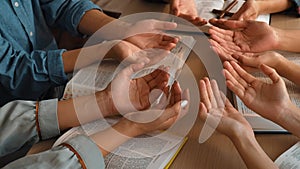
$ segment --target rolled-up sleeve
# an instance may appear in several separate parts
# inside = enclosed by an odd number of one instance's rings
[[[87,137],[82,135],[78,135],[59,146],[55,147],[50,150],[37,154],[32,155],[24,157],[11,163],[4,167],[4,169],[19,168],[23,168],[34,169],[39,168],[60,169],[64,168],[81,169],[81,168],[86,169],[104,169],[105,167],[104,160],[102,155],[99,149],[95,143]]]
[[[60,134],[58,123],[57,114],[57,107],[58,99],[48,100],[39,102],[27,101],[15,101],[8,103],[2,107],[1,106],[0,113],[0,157],[18,150],[24,146],[30,146],[37,142],[41,139],[45,139],[56,136]]]
[[[45,17],[48,24],[55,27],[59,27],[64,29],[65,30],[66,30],[74,35],[81,35],[78,31],[78,26],[80,22],[81,19],[85,13],[86,12],[92,9],[96,9],[101,10],[99,7],[89,0],[40,0],[42,9],[44,12]]]
[[[2,87],[9,93],[17,98],[36,100],[44,94],[51,87],[63,85],[67,82],[67,77],[64,71],[63,61],[62,58],[62,53],[66,50],[51,50],[47,51],[37,50],[33,51],[30,53],[20,50],[16,50],[8,41],[0,37],[0,86]]]

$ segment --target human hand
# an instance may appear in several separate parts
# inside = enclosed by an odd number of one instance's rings
[[[238,51],[247,52],[263,52],[269,50],[277,49],[279,41],[278,37],[276,33],[276,29],[263,22],[253,21],[248,20],[246,21],[242,21],[218,19],[211,19],[209,22],[213,25],[223,29],[217,29],[213,26],[209,31],[210,35],[211,33],[211,38],[219,43],[227,43],[230,45],[234,45],[234,49]],[[231,29],[229,30],[223,30],[225,29]]]
[[[117,113],[125,114],[132,111],[139,110],[143,110],[149,108],[152,102],[157,99],[158,96],[163,92],[167,93],[168,89],[167,84],[169,79],[168,68],[160,68],[149,74],[140,78],[134,79],[131,78],[134,73],[144,68],[144,63],[137,64],[133,64],[127,67],[117,74],[110,84],[105,90],[111,98],[110,110],[116,114]]]
[[[269,51],[267,52],[261,53],[235,54],[232,55],[239,63],[241,67],[245,70],[250,73],[253,72],[258,72],[261,65],[264,64],[270,67],[275,69],[279,74],[281,74],[279,70],[281,70],[282,69],[278,67],[282,64],[279,64],[287,60],[285,57],[278,53],[273,51]]]
[[[157,48],[166,50],[170,50],[176,46],[176,45],[179,40],[177,37],[173,37],[165,34],[148,33],[144,33],[142,34],[136,34],[132,36],[126,38],[125,41],[129,42],[137,47],[141,49],[146,49]]]
[[[241,68],[237,63],[233,62],[224,62],[224,68],[225,68],[224,72],[226,79],[226,83],[229,89],[233,91],[244,103],[248,107],[254,111],[262,116],[275,122],[278,122],[284,115],[285,110],[292,104],[290,99],[284,82],[282,78],[277,74],[275,70],[263,64],[260,66],[260,70],[272,80],[272,83],[268,83],[258,79],[254,77]]]
[[[170,96],[170,98],[166,103],[164,99],[162,104],[164,105],[167,103],[167,107],[162,109],[162,107],[158,108],[152,108],[148,110],[144,111],[134,112],[126,114],[119,123],[124,123],[132,125],[133,127],[124,133],[122,133],[130,137],[134,137],[143,134],[158,130],[164,130],[172,126],[173,124],[187,113],[189,108],[189,93],[187,89],[182,93],[181,89],[178,83],[176,81],[172,86]]]
[[[194,0],[171,0],[170,3],[170,14],[180,17],[189,21],[195,25],[197,26],[201,26],[207,24],[207,21],[204,19],[198,16],[197,10],[196,7]]]
[[[241,20],[239,21],[246,20],[254,20],[258,17],[259,13],[259,6],[257,2],[258,1],[252,0],[249,0],[245,1],[241,8],[229,19],[236,20]]]
[[[121,144],[132,138],[137,136],[143,134],[158,130],[164,130],[172,126],[173,124],[187,113],[189,108],[189,93],[186,89],[182,94],[179,84],[176,82],[172,85],[170,99],[168,105],[166,109],[152,109],[144,111],[132,112],[125,115],[115,124],[112,127],[100,132],[94,134],[90,136],[97,145],[104,156],[113,150]],[[167,100],[162,100],[163,102]]]
[[[209,39],[209,43],[210,41],[211,46],[216,53],[217,53],[219,57],[222,62],[227,61],[237,61],[236,58],[233,57],[234,53],[236,55],[241,54],[241,52],[235,50],[229,46],[228,45],[230,44],[224,43],[219,43],[212,39]]]
[[[242,115],[242,114],[235,109],[230,102],[226,97],[219,89],[216,81],[214,80],[209,81],[208,77],[203,79],[204,80],[200,80],[200,97],[201,99],[199,115],[200,120],[205,121],[212,127],[216,127],[217,131],[227,136],[232,139],[236,138],[238,136],[243,133],[248,133],[253,135],[253,131],[250,125]]]

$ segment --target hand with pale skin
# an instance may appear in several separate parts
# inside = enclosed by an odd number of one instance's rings
[[[269,50],[277,49],[278,43],[279,43],[278,39],[278,35],[276,33],[276,29],[263,22],[253,21],[247,20],[249,21],[240,21],[230,20],[218,19],[220,20],[215,19],[211,19],[210,22],[213,25],[224,29],[219,29],[212,27],[209,31],[211,38],[221,44],[228,43],[231,47],[238,51],[247,52],[263,52]],[[223,30],[225,29],[232,29],[230,30]]]
[[[275,69],[278,73],[280,75],[288,79],[298,85],[300,85],[299,75],[300,71],[300,66],[292,61],[289,60],[285,57],[278,53],[273,51],[269,51],[269,52],[260,53],[249,55],[251,54],[245,55],[241,54],[237,54],[231,55],[238,61],[242,68],[246,70],[248,72],[257,72],[259,69],[260,65],[264,64]]]
[[[199,81],[200,89],[200,97],[201,99],[199,116],[202,121],[205,121],[208,117],[216,120],[211,121],[217,121],[217,119],[220,119],[217,129],[220,132],[231,138],[236,136],[233,134],[239,134],[245,132],[249,134],[253,135],[253,130],[249,124],[244,118],[241,113],[240,113],[234,108],[226,97],[219,89],[216,81],[214,80],[210,81],[207,77]]]
[[[113,80],[110,84],[105,90],[111,98],[112,103],[108,109],[112,112],[120,114],[125,114],[132,111],[139,110],[144,110],[150,107],[153,101],[162,93],[167,93],[169,87],[167,86],[169,78],[168,69],[167,67],[161,67],[150,74],[136,79],[132,79],[132,75],[136,72],[144,68],[144,63],[140,63],[138,64],[133,64],[122,70]],[[151,93],[154,89],[155,91]]]
[[[235,146],[245,163],[248,169],[263,169],[267,168],[276,169],[278,168],[273,162],[266,154],[257,142],[254,135],[253,131],[250,125],[242,115],[242,114],[235,109],[230,102],[226,97],[219,89],[217,84],[215,80],[208,81],[210,80],[207,78],[202,79],[204,80],[200,80],[200,93],[201,101],[200,105],[199,118],[203,121],[209,121],[208,125],[216,126],[212,123],[218,122],[216,130],[219,132],[228,136]],[[206,120],[209,118],[211,120]]]
[[[110,51],[107,53],[105,57],[116,58],[121,61],[127,60],[125,61],[132,63],[137,63],[143,61],[148,61],[152,59],[148,57],[147,58],[146,54],[143,55],[139,52],[151,52],[150,50],[154,51],[155,50],[161,54],[159,55],[164,55],[166,56],[171,49],[175,47],[178,41],[178,38],[172,37],[167,35],[159,34],[139,34],[121,41],[112,47]],[[133,40],[135,44],[132,43]]]
[[[144,50],[151,49],[160,49],[168,51],[175,47],[178,41],[178,37],[173,37],[168,35],[163,32],[165,30],[170,30],[176,28],[177,24],[175,23],[150,19],[146,20],[142,20],[135,23],[129,23],[117,20],[111,19],[107,19],[105,25],[98,23],[98,25],[93,22],[92,18],[86,17],[80,25],[92,25],[89,27],[84,27],[84,26],[80,29],[83,34],[92,35],[96,32],[96,35],[92,36],[95,38],[98,37],[103,40],[103,39],[108,40],[106,43],[97,44],[92,46],[88,46],[84,48],[67,51],[62,54],[62,57],[64,65],[64,69],[66,73],[72,72],[76,69],[79,69],[87,66],[93,63],[98,62],[105,57],[115,57],[121,61],[137,52]],[[142,60],[148,60],[145,56],[142,59],[133,57],[127,60],[135,63]],[[86,13],[90,14],[87,16],[93,16],[97,19],[99,11],[92,10]],[[84,55],[84,59],[79,57]],[[86,55],[82,53],[86,53]]]
[[[116,76],[108,86],[105,90],[97,92],[93,95],[83,96],[70,99],[59,102],[58,112],[68,112],[67,115],[63,113],[58,113],[58,119],[64,123],[59,124],[62,129],[65,129],[89,122],[96,119],[117,115],[139,110],[144,110],[150,107],[151,103],[163,92],[168,95],[169,88],[167,85],[169,79],[168,68],[166,67],[162,67],[145,76],[135,79],[131,79],[131,77],[136,71],[140,70],[144,67],[144,63],[140,63],[138,64],[133,64],[125,68],[121,71]],[[150,93],[155,90],[157,92]],[[72,115],[73,112],[76,115]]]
[[[196,8],[195,1],[193,0],[171,0],[170,3],[170,14],[180,17],[189,21],[195,25],[197,26],[201,26],[207,24],[207,21],[204,19],[198,16],[197,10]]]
[[[285,107],[291,104],[286,88],[284,81],[280,77],[275,70],[263,64],[260,67],[261,71],[271,79],[273,83],[267,83],[260,80],[249,74],[244,70],[235,62],[224,62],[224,68],[225,68],[224,72],[226,79],[226,83],[229,89],[230,89],[243,101],[245,105],[251,109],[264,117],[273,121],[277,121],[283,116]],[[268,105],[268,108],[265,106]]]
[[[182,93],[179,84],[175,83],[172,87],[170,101],[166,109],[164,110],[151,109],[146,111],[134,112],[126,114],[121,120],[110,128],[100,132],[92,135],[91,137],[98,146],[104,156],[113,150],[121,144],[132,138],[137,136],[143,134],[158,130],[164,130],[170,127],[178,120],[184,116],[188,111],[188,105],[181,107],[181,99],[185,100],[189,102],[188,91]],[[144,121],[144,122],[133,121],[129,119],[137,119],[132,116],[137,116],[137,118],[143,118],[143,116],[149,116],[149,114],[154,114],[158,115],[156,118],[148,122]],[[130,118],[126,118],[126,115],[129,115]]]
[[[261,1],[253,0],[247,0],[242,6],[230,19],[235,20],[254,20],[261,14],[266,14],[280,12],[285,10],[291,7],[291,1],[289,0],[265,0]]]
[[[212,39],[209,39],[209,41],[211,45],[211,46],[216,53],[217,53],[219,57],[222,62],[227,61],[237,61],[235,57],[232,56],[235,54],[240,54],[242,53],[238,51],[234,51],[236,50],[230,48],[227,43],[225,43],[221,44]]]
[[[273,81],[270,83],[264,82],[253,76],[248,73],[240,67],[237,63],[233,62],[224,62],[224,68],[225,68],[224,72],[226,79],[226,83],[229,89],[233,91],[243,102],[244,104],[255,112],[268,119],[280,125],[297,136],[299,137],[300,133],[298,129],[300,126],[300,110],[292,103],[290,99],[283,79],[279,76],[275,70],[263,64],[260,66],[260,70]]]
[[[259,5],[258,5],[256,0],[248,0],[246,1],[245,1],[241,8],[235,13],[234,14],[230,19],[235,20],[254,20],[258,17],[259,13],[259,8],[258,10]]]

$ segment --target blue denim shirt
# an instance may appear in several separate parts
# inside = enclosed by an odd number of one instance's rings
[[[1,0],[0,3],[1,10],[0,11],[0,73],[0,106],[12,100],[20,99],[37,100],[52,87],[65,84],[67,79],[63,68],[62,53],[66,50],[58,48],[53,35],[49,27],[57,27],[72,33],[74,35],[81,35],[76,28],[85,12],[91,9],[99,9],[99,7],[88,0]]]

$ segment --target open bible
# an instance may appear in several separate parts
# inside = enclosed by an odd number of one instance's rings
[[[282,154],[275,160],[275,164],[280,168],[278,169],[295,169],[300,168],[300,142],[297,142],[296,144]]]

